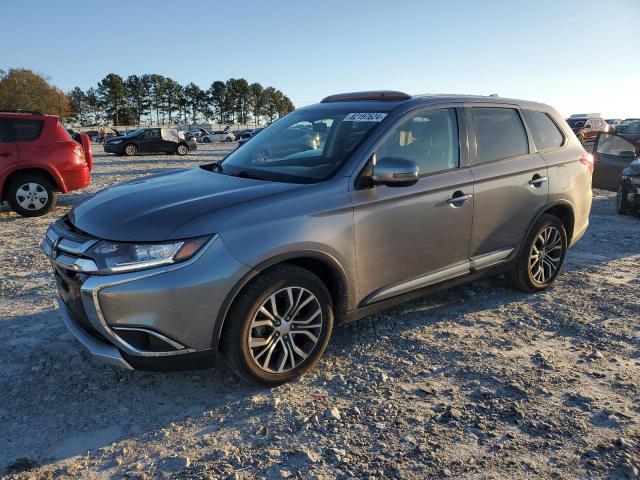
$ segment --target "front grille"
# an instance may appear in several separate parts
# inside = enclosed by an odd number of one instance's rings
[[[51,260],[58,292],[62,300],[71,312],[77,324],[97,339],[105,341],[104,337],[98,333],[88,319],[81,297],[81,286],[88,276],[76,270],[76,261],[84,260],[83,253],[99,240],[74,228],[66,216],[53,224],[47,231],[43,240],[42,249]]]

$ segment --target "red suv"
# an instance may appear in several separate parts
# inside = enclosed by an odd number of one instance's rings
[[[57,191],[64,193],[86,187],[89,183],[92,164],[92,154],[88,137],[80,133],[75,141],[58,120],[57,116],[46,115],[36,112],[13,110],[0,110],[0,201],[7,201],[14,211],[21,215],[31,217],[43,215],[51,210],[56,204]]]

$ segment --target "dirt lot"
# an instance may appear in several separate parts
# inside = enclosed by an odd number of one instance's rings
[[[9,478],[147,478],[423,478],[434,477],[495,478],[638,478],[640,457],[640,219],[615,215],[614,195],[596,190],[589,232],[568,254],[563,273],[554,287],[541,295],[526,295],[507,288],[500,277],[468,285],[377,314],[336,330],[326,355],[317,368],[299,382],[271,390],[255,389],[240,383],[223,370],[165,374],[126,371],[97,363],[67,332],[56,311],[54,284],[48,264],[37,246],[47,226],[90,192],[133,177],[204,163],[220,157],[235,144],[205,146],[185,159],[166,155],[128,159],[97,153],[92,186],[84,192],[61,196],[58,208],[43,219],[23,219],[5,210],[0,212],[0,467]]]

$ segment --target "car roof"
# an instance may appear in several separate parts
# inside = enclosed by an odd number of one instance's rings
[[[0,116],[4,118],[16,118],[20,119],[39,118],[43,118],[59,120],[59,117],[55,115],[47,115],[36,111],[16,110],[8,110],[0,109]]]
[[[333,95],[325,98],[322,102],[304,107],[298,110],[317,109],[334,109],[339,106],[342,110],[352,108],[356,111],[363,110],[377,109],[383,112],[389,112],[401,107],[407,108],[415,106],[445,103],[476,103],[493,104],[516,105],[524,109],[545,110],[552,109],[548,105],[537,102],[493,96],[487,96],[456,94],[431,94],[409,95],[391,91],[374,91],[372,92],[357,92]]]

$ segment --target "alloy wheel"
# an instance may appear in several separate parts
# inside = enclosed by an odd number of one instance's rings
[[[183,155],[185,155],[187,152],[187,147],[183,145],[180,145],[178,148],[178,154]]]
[[[125,148],[125,150],[126,154],[130,156],[135,155],[136,151],[136,147],[133,145],[127,145]]]
[[[268,373],[282,373],[290,371],[303,363],[312,352],[318,343],[323,326],[323,317],[321,305],[315,295],[305,288],[294,286],[278,290],[267,298],[256,312],[249,327],[247,341],[251,358],[257,367]]]
[[[563,253],[562,236],[559,230],[554,226],[548,226],[539,233],[532,245],[529,257],[529,270],[532,278],[536,283],[544,284],[550,281],[558,271],[561,263]]]
[[[16,192],[16,201],[23,209],[31,211],[36,211],[45,207],[49,199],[49,195],[46,189],[38,183],[30,182],[19,187]]]

